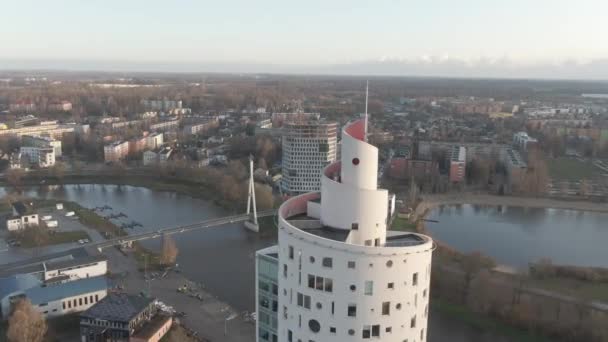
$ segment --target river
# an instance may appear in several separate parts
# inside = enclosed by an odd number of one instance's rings
[[[239,309],[252,311],[254,307],[254,254],[256,250],[276,243],[276,236],[261,236],[244,229],[241,224],[233,224],[205,231],[195,231],[174,235],[179,249],[178,263],[180,268],[188,278],[204,284],[209,291]],[[208,201],[170,192],[160,192],[141,187],[91,184],[80,185],[42,186],[24,189],[25,196],[72,201],[89,208],[108,205],[113,208],[100,214],[105,215],[122,212],[129,217],[118,219],[116,223],[136,221],[142,224],[144,228],[136,228],[128,232],[137,232],[193,223],[203,220],[227,215],[232,213]],[[430,316],[429,342],[512,342],[510,339],[474,329],[451,317],[445,316],[438,312],[432,312]],[[147,247],[158,249],[160,243],[157,239],[144,242]],[[0,187],[0,198],[6,195],[6,190]]]
[[[608,213],[603,213],[561,209],[531,208],[507,206],[466,205],[446,205],[433,209],[427,218],[435,222],[427,222],[426,227],[433,237],[460,251],[466,252],[479,251],[493,258],[499,263],[522,269],[526,268],[529,262],[537,261],[542,258],[550,258],[554,263],[583,266],[608,267],[608,250],[604,244],[608,239]]]

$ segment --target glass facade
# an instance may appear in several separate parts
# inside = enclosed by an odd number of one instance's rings
[[[262,342],[278,342],[277,328],[278,324],[278,256],[272,253],[268,254],[260,252],[256,254],[257,270],[257,318],[258,336],[257,341]]]

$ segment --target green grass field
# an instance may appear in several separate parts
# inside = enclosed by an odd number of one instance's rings
[[[408,219],[402,218],[395,216],[393,220],[391,225],[390,230],[416,232],[416,223],[410,222]]]
[[[551,159],[547,160],[547,164],[549,176],[554,179],[575,180],[598,178],[602,173],[600,169],[593,165],[590,161],[586,162],[582,162],[576,159],[570,158],[558,158],[556,159]]]

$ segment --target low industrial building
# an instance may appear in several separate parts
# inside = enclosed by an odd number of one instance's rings
[[[12,215],[7,219],[6,224],[8,231],[17,231],[32,226],[37,226],[39,223],[39,219],[38,214],[34,213],[31,207],[27,205],[22,202],[13,202],[12,205]]]
[[[111,293],[98,303],[84,312],[80,316],[80,329],[81,341],[86,342],[109,341],[136,341],[155,342],[160,340],[168,331],[172,323],[172,318],[159,315],[155,303],[155,299],[151,298],[127,294]]]
[[[107,282],[105,276],[107,272],[107,259],[102,254],[90,255],[83,249],[79,249],[51,261],[25,265],[0,271],[0,316],[6,321],[13,305],[18,299],[27,298],[37,310],[47,317],[54,317],[66,314],[84,311],[99,301],[107,295]]]

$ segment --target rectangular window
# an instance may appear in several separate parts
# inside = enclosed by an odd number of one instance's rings
[[[325,256],[322,260],[322,264],[323,266],[328,268],[332,268],[333,264],[333,262],[332,258],[326,257]]]
[[[87,305],[88,305],[88,297],[85,296],[84,299],[84,304]]]
[[[261,280],[259,280],[258,285],[259,290],[261,290],[267,292],[270,290],[269,285],[269,284]]]
[[[413,316],[413,318],[411,320],[410,326],[411,328],[415,328],[416,326],[416,316]]]
[[[333,292],[333,280],[329,278],[325,278],[324,290],[327,292]]]
[[[317,276],[315,282],[315,289],[318,290],[323,290],[323,277]]]
[[[394,284],[395,283],[391,282],[387,284],[387,288],[390,289],[394,289]]]
[[[331,327],[329,328],[330,332],[331,333],[335,334],[336,332],[336,328],[335,327]]]
[[[365,339],[369,339],[371,336],[371,326],[367,325],[364,325],[363,327],[362,334],[362,338]]]
[[[294,259],[294,250],[293,246],[290,246],[288,247],[289,259]]]
[[[390,302],[383,302],[382,305],[382,315],[390,315]]]
[[[372,328],[372,337],[380,337],[380,325],[373,325]]]
[[[287,278],[288,268],[286,264],[284,264],[283,267],[283,275],[286,279]]]
[[[335,311],[335,302],[332,301],[331,304],[331,314],[334,315]]]
[[[392,327],[386,327],[385,329],[386,333],[391,333],[392,331]]]
[[[66,303],[64,302],[62,302],[62,307],[65,311],[66,307]]]
[[[364,288],[364,294],[367,295],[373,295],[373,281],[365,281]]]
[[[315,276],[309,274],[308,277],[308,287],[314,289],[315,287]]]
[[[352,223],[351,228],[353,230],[358,230],[358,223]]]
[[[372,241],[371,239],[369,240],[365,240],[364,244],[366,245],[364,246],[372,246]]]
[[[82,306],[83,304],[83,299],[81,298],[79,298],[79,306]]]
[[[348,265],[347,263],[348,268],[353,269],[355,269],[356,265],[355,261],[348,261]]]
[[[412,284],[413,286],[417,286],[418,284],[418,273],[414,273],[412,279]]]
[[[348,307],[347,311],[347,315],[350,317],[356,317],[356,304],[349,304]]]

